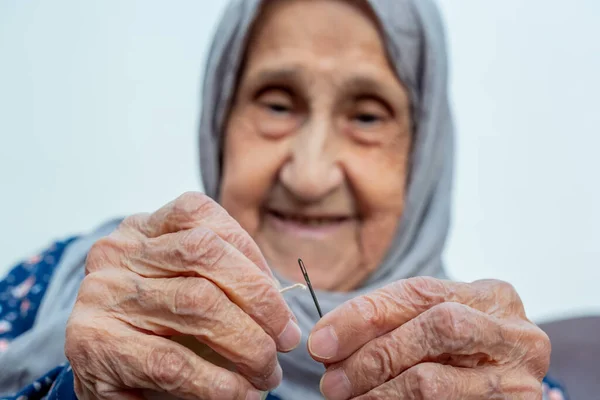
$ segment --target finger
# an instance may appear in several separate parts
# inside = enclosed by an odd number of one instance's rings
[[[347,359],[332,366],[322,379],[321,388],[326,396],[340,391],[340,383],[345,383],[346,394],[362,394],[399,375],[406,370],[423,362],[433,361],[458,367],[473,368],[487,364],[500,365],[507,364],[507,359],[513,352],[525,351],[518,346],[536,332],[527,332],[529,326],[522,322],[505,322],[464,305],[456,303],[443,303],[427,311],[393,331],[371,341],[354,353]]]
[[[354,398],[358,400],[406,399],[417,400],[459,400],[504,398],[530,400],[539,399],[541,395],[541,387],[538,381],[531,377],[524,377],[516,372],[505,371],[501,374],[487,370],[459,368],[435,363],[423,363],[413,367],[394,379],[378,387],[363,395]]]
[[[95,315],[87,310],[74,310],[76,318],[72,318],[67,328],[66,354],[85,387],[97,398],[115,398],[111,395],[120,390],[127,394],[128,389],[143,389],[167,393],[179,398],[192,400],[245,399],[247,395],[259,395],[249,382],[239,375],[230,371],[213,365],[197,356],[190,350],[170,340],[156,336],[143,334],[114,319]],[[93,342],[93,347],[88,343],[89,339]],[[89,317],[93,322],[85,320]],[[80,312],[86,312],[85,317]]]
[[[279,351],[290,351],[300,343],[301,332],[289,307],[271,279],[241,253],[210,229],[201,227],[173,233],[166,234],[156,238],[138,240],[133,246],[125,239],[115,236],[97,242],[88,256],[88,273],[100,272],[107,268],[90,266],[107,256],[112,258],[104,262],[113,265],[118,265],[144,277],[159,278],[182,276],[194,276],[203,277],[215,283],[227,296],[232,301],[253,318],[276,342]]]
[[[213,232],[204,228],[196,228],[191,230],[169,234],[148,240],[138,258],[133,260],[129,267],[138,274],[148,276],[177,276],[193,274],[213,282],[225,293],[227,297],[255,320],[276,342],[280,351],[290,351],[300,343],[302,333],[295,321],[295,317],[277,287],[273,285],[272,280],[238,251]]]
[[[83,385],[82,393],[81,395],[76,390],[77,398],[79,400],[95,400],[99,399],[106,400],[149,400],[138,390],[130,390],[132,389],[125,390],[113,387],[112,385],[97,382],[96,385]],[[94,386],[98,389],[99,395],[94,395],[93,390]]]
[[[127,400],[147,400],[139,392],[138,390],[134,390],[128,389],[124,390],[104,382],[94,385],[99,388],[99,392],[102,393],[102,397],[94,395],[92,384],[89,388],[78,376],[77,374],[73,369],[73,381],[74,391],[78,400],[95,400],[101,398],[101,399],[112,400],[122,399]]]
[[[276,385],[281,378],[281,370],[278,364],[275,342],[251,317],[230,301],[224,293],[212,282],[202,278],[192,277],[182,277],[167,279],[148,279],[140,278],[134,274],[118,274],[111,271],[86,277],[85,290],[90,293],[89,285],[96,285],[97,299],[91,298],[86,299],[88,303],[97,304],[106,291],[101,289],[106,281],[118,285],[113,291],[130,294],[125,297],[121,297],[115,302],[105,303],[106,310],[121,320],[141,330],[163,336],[184,335],[193,336],[236,365],[238,371],[258,386],[264,386],[266,381]]]
[[[492,315],[504,316],[523,306],[511,285],[501,282],[483,281],[470,284],[447,281],[426,277],[418,277],[395,282],[375,292],[352,299],[324,316],[313,329],[308,342],[309,353],[318,361],[332,363],[344,359],[371,340],[389,332],[436,305],[446,302],[455,302],[463,304]]]
[[[207,195],[196,192],[187,192],[150,215],[135,216],[123,222],[124,229],[132,228],[137,231],[142,232],[147,238],[153,238],[170,233],[201,227],[212,230],[224,240],[236,248],[276,282],[269,267],[258,246],[251,237],[227,211]]]

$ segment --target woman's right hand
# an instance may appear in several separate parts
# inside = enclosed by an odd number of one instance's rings
[[[187,193],[152,214],[140,214],[127,218],[114,233],[100,240],[92,247],[86,262],[86,275],[67,326],[65,351],[74,372],[76,393],[79,399],[142,399],[145,390],[167,393],[182,399],[222,400],[227,399],[259,399],[259,390],[270,390],[280,384],[282,373],[277,358],[277,351],[289,351],[299,344],[301,335],[292,313],[279,292],[278,285],[258,247],[252,239],[227,212],[207,196],[197,193]],[[170,339],[174,335],[191,335],[236,365],[235,372],[217,366],[197,356],[193,351]]]

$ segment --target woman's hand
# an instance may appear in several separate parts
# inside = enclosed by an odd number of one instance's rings
[[[90,251],[86,263],[86,274],[67,328],[66,353],[74,372],[76,393],[79,399],[142,399],[142,390],[160,391],[185,399],[259,399],[259,390],[268,390],[280,384],[282,374],[277,359],[277,351],[289,351],[300,342],[300,331],[289,308],[278,291],[277,284],[257,246],[246,232],[217,204],[203,194],[187,193],[151,215],[137,215],[127,218],[113,234],[97,242]],[[234,364],[237,372],[231,372],[206,361],[184,346],[168,338],[173,335],[189,335],[208,345]]]
[[[322,318],[313,330],[308,343],[310,353],[316,360],[326,363],[327,370],[321,381],[321,390],[327,399],[484,399],[492,398],[541,399],[543,378],[549,366],[550,343],[546,334],[527,319],[521,300],[511,285],[503,282],[487,280],[466,284],[421,277],[396,282],[372,293],[351,300]]]

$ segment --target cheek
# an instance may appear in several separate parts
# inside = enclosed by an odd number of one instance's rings
[[[408,172],[410,144],[409,139],[380,147],[362,148],[352,152],[346,159],[345,170],[361,206],[361,212],[365,215],[383,214],[388,215],[392,214],[397,217],[401,215],[403,208]]]
[[[408,172],[410,145],[410,139],[407,138],[385,146],[362,149],[354,153],[351,161],[349,157],[346,169],[348,178],[354,190],[361,209],[362,221],[360,235],[360,243],[366,263],[376,267],[385,255],[393,239],[404,208]]]
[[[274,181],[285,156],[284,148],[275,142],[267,140],[259,136],[255,127],[248,119],[232,117],[226,131],[223,164],[223,171],[220,196],[220,203],[241,226],[253,236],[259,226],[261,207]]]

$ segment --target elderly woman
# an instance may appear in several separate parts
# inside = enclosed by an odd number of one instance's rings
[[[106,224],[91,234],[57,244],[41,257],[16,268],[3,284],[0,366],[0,393],[17,393],[16,398],[140,399],[146,397],[216,400],[261,398],[263,392],[280,399],[423,399],[540,398],[551,349],[547,336],[528,319],[518,295],[508,283],[490,280],[464,284],[445,280],[441,256],[448,227],[452,166],[452,127],[447,96],[446,55],[439,14],[429,0],[299,0],[277,1],[237,0],[228,7],[216,33],[207,64],[200,133],[201,171],[206,194],[187,193],[152,214],[140,214]],[[304,281],[296,261],[303,258],[325,316],[321,319],[307,291],[280,292],[281,287]]]

